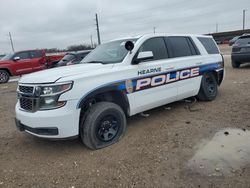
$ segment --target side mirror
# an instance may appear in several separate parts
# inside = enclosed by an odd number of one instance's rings
[[[132,64],[138,64],[142,61],[153,59],[154,55],[153,57],[153,52],[151,51],[146,51],[142,52],[139,52],[139,53],[134,63]]]
[[[13,60],[16,61],[20,60],[20,57],[16,56],[16,58],[15,56]]]
[[[127,41],[125,44],[126,51],[127,50],[131,52],[134,48],[134,43],[131,41]]]

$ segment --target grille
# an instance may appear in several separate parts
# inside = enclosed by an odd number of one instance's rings
[[[19,91],[26,94],[32,94],[33,92],[34,87],[30,86],[23,86],[19,85]]]
[[[33,109],[33,99],[29,98],[25,98],[24,97],[20,98],[20,107],[23,109],[28,111],[32,111]]]

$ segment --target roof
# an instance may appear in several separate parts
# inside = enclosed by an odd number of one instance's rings
[[[162,33],[159,33],[155,34],[148,34],[133,36],[124,37],[120,38],[117,38],[113,40],[107,41],[110,42],[120,40],[127,40],[138,39],[144,37],[150,38],[151,37],[155,37],[170,36],[182,36],[186,37],[184,36],[197,37],[205,37],[209,38],[213,37],[209,35],[193,34],[172,34],[166,33],[168,34]]]

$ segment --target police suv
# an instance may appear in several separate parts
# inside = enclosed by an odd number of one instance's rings
[[[189,97],[194,96],[201,100],[208,101],[214,100],[218,92],[218,87],[222,82],[224,75],[224,61],[215,42],[211,36],[195,35],[144,35],[144,36],[119,39],[100,45],[94,50],[78,65],[70,67],[63,67],[42,71],[24,76],[20,79],[17,90],[18,97],[18,101],[16,105],[16,125],[20,131],[25,131],[31,134],[39,137],[53,139],[70,138],[80,136],[84,144],[91,149],[99,149],[110,145],[118,141],[124,133],[126,129],[126,117],[131,116],[150,109]]]

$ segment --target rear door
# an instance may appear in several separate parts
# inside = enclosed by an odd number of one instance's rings
[[[170,58],[171,60],[169,61],[174,61],[175,68],[176,74],[176,78],[178,81],[178,92],[177,90],[178,95],[177,99],[179,100],[192,96],[196,95],[198,92],[200,87],[201,77],[199,71],[200,67],[203,63],[203,59],[193,41],[191,37],[179,36],[172,36],[170,37],[166,37],[165,39],[169,49]]]
[[[32,72],[32,66],[30,54],[27,50],[27,52],[20,52],[16,53],[13,57],[14,65],[15,65],[14,68],[17,75],[25,74],[28,73]],[[18,56],[19,60],[14,60],[16,58],[17,58]]]
[[[146,52],[151,51],[153,54],[153,59],[143,61],[136,65],[131,65],[135,67],[133,67],[133,71],[137,73],[138,77],[132,80],[132,84],[134,85],[134,91],[128,94],[129,99],[131,107],[131,114],[135,114],[159,106],[175,101],[177,96],[177,83],[170,81],[166,80],[171,80],[170,76],[165,73],[170,72],[175,68],[172,62],[169,61],[167,48],[163,37],[156,37],[147,40],[143,43],[139,49],[135,58],[136,58],[139,52]],[[129,88],[128,85],[132,85],[127,80],[126,87]]]
[[[33,72],[45,69],[46,66],[45,63],[43,52],[42,50],[33,50],[35,51],[30,51],[31,61],[32,66],[32,70]]]

